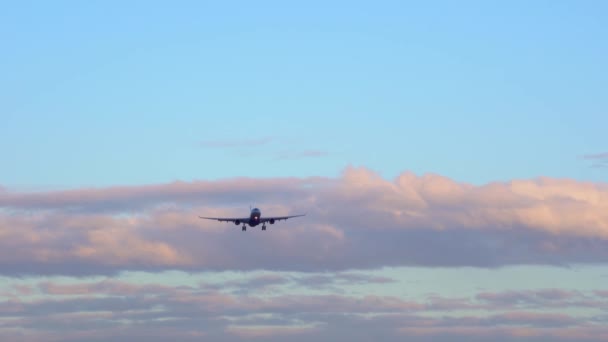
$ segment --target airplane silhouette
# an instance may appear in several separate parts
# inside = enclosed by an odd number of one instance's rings
[[[293,215],[289,216],[263,217],[261,217],[261,211],[257,208],[251,209],[249,217],[241,218],[226,218],[208,217],[198,216],[202,219],[207,219],[228,222],[232,222],[236,225],[242,224],[242,231],[246,231],[246,226],[254,227],[262,223],[262,230],[266,230],[266,223],[274,224],[276,221],[285,220],[291,218],[305,216],[306,214]]]

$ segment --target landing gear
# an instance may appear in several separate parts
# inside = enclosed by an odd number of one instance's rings
[[[262,230],[266,230],[266,228],[265,223],[262,227]]]
[[[242,231],[246,231],[246,227],[244,224],[242,227]]]

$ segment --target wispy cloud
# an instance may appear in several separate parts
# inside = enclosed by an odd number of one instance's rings
[[[594,154],[584,155],[583,158],[588,159],[597,159],[608,160],[608,152],[603,152],[605,153]]]
[[[596,162],[591,165],[592,168],[604,168],[608,167],[608,160],[604,160]]]
[[[608,167],[608,152],[604,152],[604,153],[593,154],[583,155],[582,158],[584,159],[593,161],[593,163],[590,167],[597,168],[601,168]]]
[[[323,157],[328,155],[328,152],[320,150],[306,150],[304,151],[288,151],[279,153],[276,157],[275,160],[297,159],[306,158]]]
[[[275,139],[271,137],[261,137],[263,138],[251,139],[239,139],[217,140],[208,140],[200,142],[200,146],[210,148],[225,148],[246,147],[263,145],[271,142]]]

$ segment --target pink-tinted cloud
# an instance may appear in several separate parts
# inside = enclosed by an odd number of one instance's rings
[[[0,214],[0,270],[5,274],[104,274],[127,270],[152,270],[171,269],[194,270],[241,270],[262,269],[316,271],[406,265],[439,266],[474,266],[489,267],[513,264],[565,264],[577,262],[608,262],[608,185],[562,179],[543,178],[495,183],[479,186],[458,182],[433,174],[419,176],[406,172],[391,182],[364,168],[347,168],[340,178],[233,179],[218,181],[177,182],[172,184],[30,193],[0,192],[0,202],[5,208]],[[198,219],[198,215],[221,216],[244,216],[251,202],[262,209],[262,215],[308,212],[307,216],[272,225],[264,233],[256,227],[242,233],[235,225]]]
[[[254,200],[274,201],[279,202],[286,199],[294,200],[314,188],[325,187],[337,180],[318,177],[311,177],[306,179],[294,178],[268,179],[240,178],[214,181],[206,181],[198,180],[190,182],[178,181],[166,184],[139,186],[119,186],[104,188],[88,188],[72,190],[45,192],[14,192],[6,191],[0,192],[0,208],[31,210],[59,210],[67,212],[89,212],[136,213],[152,208],[165,205],[182,205],[187,207],[194,205],[226,206],[233,207],[235,202],[241,201],[244,209]]]
[[[598,290],[594,292],[596,293],[595,294],[602,297],[607,297],[608,299],[608,290]]]
[[[96,282],[87,283],[65,284],[59,284],[48,281],[41,282],[38,286],[40,290],[43,294],[54,295],[98,295],[125,296],[148,292],[156,294],[173,293],[178,292],[181,288],[171,287],[163,285],[155,284],[139,285],[110,279]]]

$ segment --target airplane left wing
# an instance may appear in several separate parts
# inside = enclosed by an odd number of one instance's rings
[[[249,217],[245,218],[225,218],[209,217],[205,217],[199,216],[199,218],[203,219],[216,220],[222,222],[234,222],[236,223],[237,221],[242,222],[247,222],[249,221]]]
[[[260,219],[260,223],[263,223],[271,221],[275,221],[286,220],[290,218],[305,216],[307,214],[301,214],[299,215],[284,216],[272,217],[261,217]]]

